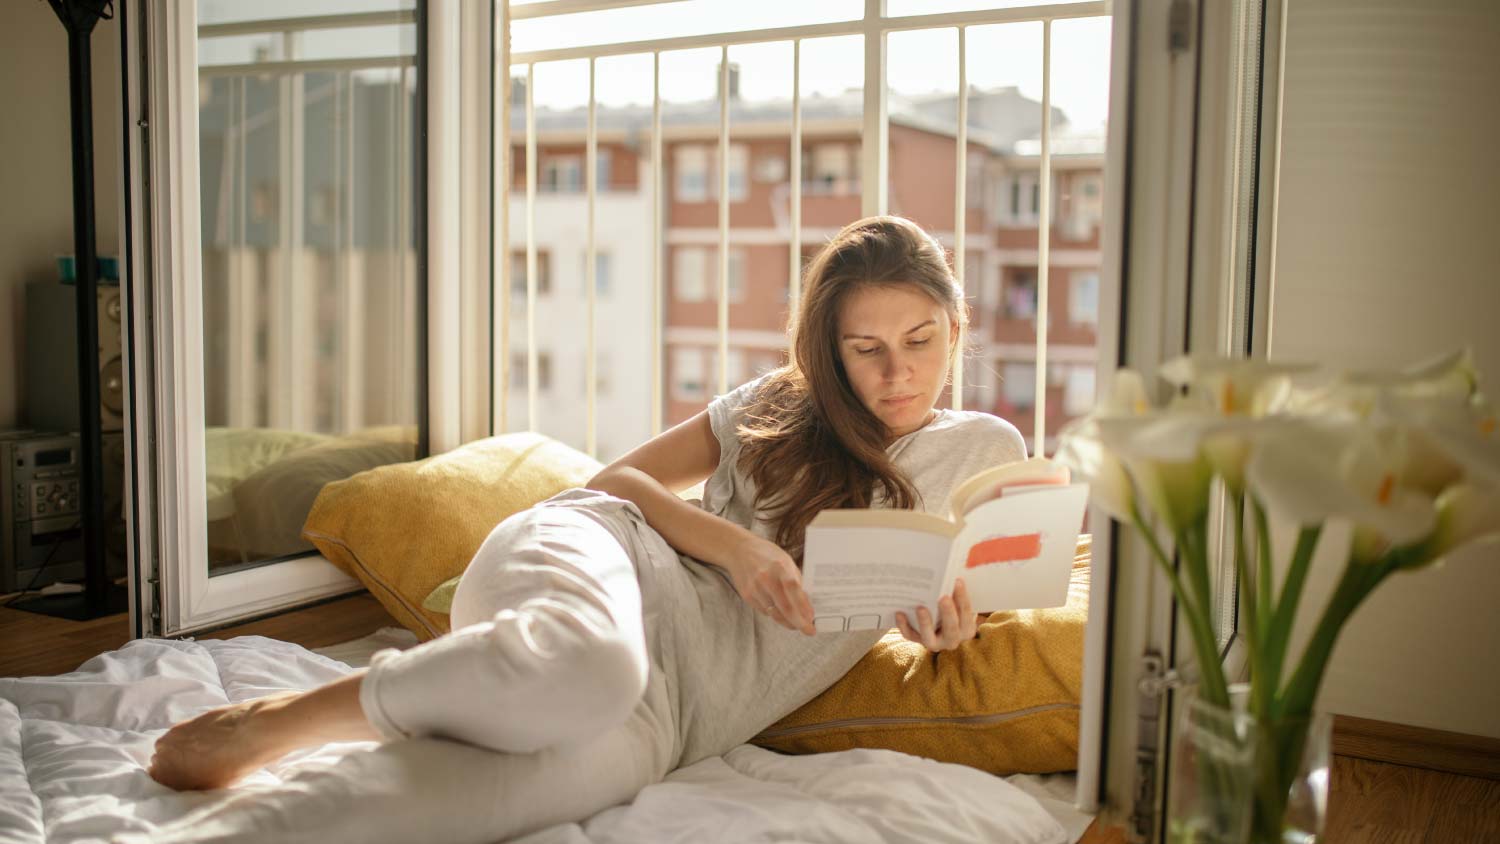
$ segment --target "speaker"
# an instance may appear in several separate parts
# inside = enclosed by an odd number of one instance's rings
[[[76,328],[76,287],[55,282],[32,282],[26,288],[26,404],[30,426],[39,430],[80,431]],[[98,303],[98,348],[96,352],[100,376],[100,415],[102,432],[123,430],[124,390],[121,323],[122,317],[121,287],[101,284],[97,287]]]

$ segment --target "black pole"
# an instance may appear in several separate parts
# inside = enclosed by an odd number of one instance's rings
[[[79,402],[80,412],[80,463],[82,469],[80,495],[87,615],[90,619],[107,613],[110,585],[104,557],[104,515],[97,312],[97,263],[95,231],[91,82],[91,33],[106,3],[102,0],[78,2],[48,0],[68,32],[72,149],[72,186],[73,190]]]

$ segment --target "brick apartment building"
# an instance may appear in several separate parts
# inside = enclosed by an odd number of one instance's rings
[[[1033,423],[1041,107],[1012,88],[970,92],[965,285],[971,305],[971,353],[966,360],[964,406],[1006,416],[1029,438]],[[619,319],[599,319],[600,393],[600,458],[610,459],[648,436],[650,379],[650,255],[640,244],[650,244],[650,108],[600,108],[596,112],[599,157],[596,244],[601,258],[599,308],[614,308]],[[718,390],[718,103],[663,105],[664,423],[673,425],[702,409]],[[790,102],[738,100],[731,89],[729,166],[729,386],[735,386],[784,361],[790,273]],[[1093,401],[1102,204],[1103,136],[1071,133],[1063,113],[1054,109],[1049,267],[1048,431],[1087,409]],[[557,295],[570,298],[574,314],[582,314],[585,111],[537,109],[539,315]],[[889,100],[889,209],[921,224],[951,250],[954,240],[956,96],[905,97],[892,93]],[[803,99],[801,251],[804,264],[833,233],[860,215],[861,94],[855,90],[840,96]],[[581,423],[563,420],[582,401],[584,380],[578,333],[555,330],[567,317],[550,311],[546,327],[538,329],[539,388],[566,431],[538,426],[560,439],[582,441]],[[524,111],[512,114],[512,373],[524,371],[525,337],[517,320],[524,311],[525,181]],[[525,408],[523,374],[512,381],[511,407]]]

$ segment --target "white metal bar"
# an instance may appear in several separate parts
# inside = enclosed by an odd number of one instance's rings
[[[498,110],[491,122],[497,136],[490,138],[495,150],[492,195],[494,199],[494,213],[498,215],[498,230],[492,236],[491,269],[494,280],[491,302],[492,335],[491,404],[491,435],[508,431],[510,368],[510,317],[511,295],[510,222],[510,197],[513,179],[513,167],[510,140],[509,3],[495,3],[492,38],[493,50],[497,58],[492,67],[492,99],[498,103]]]
[[[536,216],[537,158],[534,93],[535,79],[534,64],[528,64],[526,87],[526,134],[527,156],[526,189],[526,289],[527,295],[526,314],[528,426],[529,431],[538,431],[538,368],[535,325],[537,290]]]
[[[958,82],[954,238],[954,270],[961,297],[966,287],[965,237],[966,233],[967,144],[968,100],[966,62],[966,27],[957,28],[958,46]],[[967,332],[966,328],[960,334],[953,365],[951,396],[953,410],[963,410],[964,368],[964,351]]]
[[[397,286],[391,299],[400,304],[390,308],[390,317],[403,340],[398,356],[401,388],[386,390],[387,418],[411,419],[410,395],[405,390],[414,389],[417,378],[417,365],[421,356],[417,344],[418,330],[417,321],[410,316],[417,313],[415,261],[411,243],[414,172],[409,163],[412,157],[411,143],[413,101],[408,95],[408,70],[401,69],[397,105],[396,159],[393,163],[396,174],[398,202],[394,235]]]
[[[209,78],[227,76],[284,76],[314,72],[337,72],[369,69],[415,67],[415,58],[408,56],[383,57],[294,60],[253,63],[243,63],[201,66],[198,70],[199,78]]]
[[[493,402],[493,323],[492,249],[493,241],[492,173],[493,159],[493,71],[496,64],[491,54],[491,19],[494,3],[461,3],[459,8],[458,83],[460,105],[454,124],[459,136],[458,221],[460,225],[458,335],[460,388],[458,402],[460,443],[488,436],[492,426]]]
[[[589,59],[589,88],[587,122],[586,160],[585,165],[587,202],[585,276],[587,309],[586,372],[586,452],[597,460],[597,407],[596,268],[596,236],[595,225],[597,182],[597,135],[596,60]]]
[[[1026,22],[1103,16],[1109,14],[1109,4],[1104,0],[1086,3],[1064,3],[1036,6],[889,18],[880,15],[859,20],[700,35],[565,48],[514,52],[510,60],[516,64],[711,47],[732,46],[747,44],[860,34],[868,38],[891,32],[1005,23]],[[517,6],[517,11],[528,6]]]
[[[261,310],[260,298],[256,293],[256,277],[249,271],[253,265],[249,260],[246,232],[248,193],[246,186],[248,132],[247,128],[246,79],[240,78],[230,90],[237,90],[236,103],[237,125],[231,136],[235,138],[234,151],[236,174],[235,235],[232,239],[233,256],[229,264],[232,292],[228,344],[230,351],[230,371],[234,380],[230,386],[229,425],[237,427],[255,427],[266,423],[257,418],[256,390],[264,374],[262,364],[255,357],[256,324]]]
[[[411,10],[388,10],[368,12],[251,20],[199,25],[196,30],[198,38],[209,38],[255,34],[296,32],[319,29],[353,28],[411,23],[415,23],[415,12]]]
[[[662,433],[663,425],[663,343],[662,328],[664,320],[663,259],[664,250],[663,233],[663,170],[662,114],[660,92],[660,52],[653,53],[653,96],[651,161],[652,165],[652,219],[651,266],[653,315],[651,329],[652,381],[651,406],[652,436]]]
[[[888,142],[886,50],[886,38],[878,23],[885,17],[886,0],[865,0],[864,36],[863,123],[861,154],[861,216],[866,217],[888,213]]]
[[[427,91],[427,226],[428,374],[429,448],[432,453],[447,452],[461,444],[462,348],[462,183],[460,160],[462,155],[460,90],[462,41],[460,0],[429,0],[427,79],[421,81]]]
[[[792,131],[790,145],[790,226],[789,257],[790,269],[788,307],[790,315],[796,315],[801,295],[801,192],[802,170],[801,164],[802,142],[802,123],[800,93],[800,73],[801,39],[795,39],[793,45]]]
[[[728,261],[729,209],[729,87],[728,46],[721,46],[720,79],[719,174],[719,211],[718,278],[719,286],[717,303],[719,340],[718,345],[718,393],[723,394],[728,392],[728,322],[729,296]]]
[[[342,309],[341,366],[342,371],[341,426],[344,431],[354,431],[364,426],[365,383],[369,370],[365,356],[366,298],[365,272],[355,270],[356,261],[363,267],[364,251],[358,247],[356,226],[355,147],[358,82],[351,72],[345,76],[347,87],[347,117],[344,136],[344,182],[342,194],[344,237],[341,244],[339,286]]]
[[[1040,172],[1039,178],[1038,261],[1036,323],[1036,372],[1033,443],[1033,456],[1043,456],[1046,430],[1047,354],[1049,311],[1049,258],[1051,211],[1051,149],[1050,144],[1051,122],[1051,21],[1043,21],[1043,77]]]

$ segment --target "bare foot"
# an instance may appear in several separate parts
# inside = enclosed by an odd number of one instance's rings
[[[157,740],[148,773],[153,779],[176,790],[199,790],[226,787],[283,755],[291,749],[264,715],[269,710],[299,696],[300,692],[287,692],[216,708],[173,726]]]

